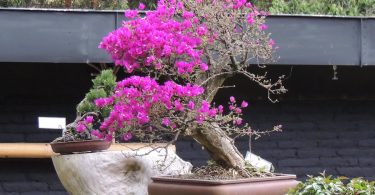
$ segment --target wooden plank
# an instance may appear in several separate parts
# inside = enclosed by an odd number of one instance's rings
[[[0,158],[49,158],[54,155],[59,155],[52,151],[51,147],[49,143],[0,143]],[[109,150],[112,151],[135,150],[144,147],[149,146],[148,144],[140,143],[127,143],[125,144],[112,144]],[[155,144],[151,146],[154,147],[163,147],[163,144]],[[168,147],[173,147],[174,152],[175,151],[175,147],[176,146],[172,145]]]
[[[53,155],[55,155],[50,146],[50,144],[46,143],[0,143],[0,158],[49,158]]]

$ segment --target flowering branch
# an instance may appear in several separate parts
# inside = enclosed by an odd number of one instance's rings
[[[283,85],[283,76],[274,83],[264,75],[249,72],[250,66],[265,64],[273,61],[273,53],[275,49],[275,43],[266,32],[268,27],[265,23],[266,12],[259,11],[250,3],[245,0],[159,0],[156,10],[147,12],[143,18],[139,15],[138,10],[127,10],[124,15],[130,20],[124,21],[121,27],[105,36],[99,46],[108,52],[117,67],[121,67],[128,73],[145,75],[149,76],[132,76],[118,82],[111,92],[94,99],[94,109],[100,113],[108,113],[100,117],[96,117],[94,122],[99,125],[93,132],[96,137],[111,139],[114,133],[121,132],[123,141],[129,141],[135,137],[149,141],[161,138],[165,135],[172,135],[168,143],[175,142],[180,135],[191,136],[208,150],[212,158],[224,167],[230,167],[243,172],[246,168],[242,154],[235,148],[233,138],[250,134],[261,135],[262,133],[251,130],[250,126],[242,121],[242,109],[247,107],[248,103],[244,101],[238,106],[235,97],[230,97],[227,108],[221,105],[215,106],[213,99],[219,89],[229,87],[222,85],[226,79],[235,75],[240,74],[267,90],[269,99],[274,102],[270,94],[278,94],[287,92]],[[76,131],[82,131],[84,127],[77,127]],[[144,9],[143,3],[139,8]]]

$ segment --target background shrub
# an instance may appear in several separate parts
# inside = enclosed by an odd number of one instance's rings
[[[323,195],[371,195],[375,194],[375,182],[370,182],[361,178],[355,178],[349,181],[344,177],[338,177],[334,178],[331,176],[325,176],[324,173],[320,176],[314,177],[310,177],[306,182],[302,182],[298,184],[295,188],[290,190],[287,195],[318,195],[316,194]],[[344,182],[348,182],[345,186]]]
[[[261,0],[253,1],[257,6],[270,11],[270,13],[275,14],[307,14],[330,15],[334,15],[357,16],[370,16],[375,15],[375,0],[271,0],[267,1]]]
[[[361,16],[371,16],[375,15],[375,0],[252,0],[253,3],[262,10],[269,10],[271,14],[306,14],[329,15]],[[88,9],[98,9],[123,10],[129,8],[136,8],[139,4],[141,2],[145,4],[147,9],[154,9],[156,5],[157,0],[82,0],[0,0],[0,7],[28,7],[51,8],[65,8]]]

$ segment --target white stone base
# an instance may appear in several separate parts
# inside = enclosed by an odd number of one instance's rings
[[[157,175],[169,175],[186,174],[190,172],[192,167],[191,163],[184,161],[175,154],[174,147],[169,147],[168,150],[164,149],[159,149],[146,154],[153,149],[149,147],[136,150],[112,151],[89,153],[85,153],[66,155],[58,155],[52,157],[54,166],[60,180],[67,191],[73,195],[147,195],[147,185],[151,182],[150,177]]]

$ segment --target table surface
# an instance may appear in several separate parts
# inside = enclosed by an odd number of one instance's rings
[[[0,158],[50,158],[55,155],[59,155],[58,154],[53,152],[49,143],[0,143]],[[117,144],[112,144],[108,150],[111,151],[118,151],[135,149],[147,146],[149,146],[149,144],[141,143],[129,143],[123,144],[115,143]],[[168,147],[173,147],[174,152],[175,151],[175,147],[176,146],[172,145]],[[152,146],[157,146],[158,144],[154,145]]]

